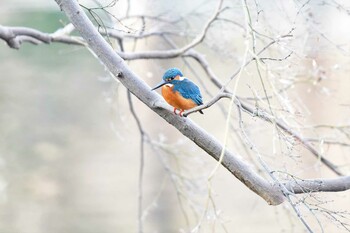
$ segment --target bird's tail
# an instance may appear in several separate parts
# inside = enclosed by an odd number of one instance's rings
[[[202,114],[204,114],[202,110],[200,110],[198,111]]]

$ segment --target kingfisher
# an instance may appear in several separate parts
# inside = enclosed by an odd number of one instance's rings
[[[169,104],[174,107],[174,112],[176,115],[176,110],[180,110],[179,115],[181,116],[184,111],[203,104],[202,95],[201,95],[199,87],[187,78],[183,76],[182,72],[177,68],[169,68],[164,74],[161,82],[152,89],[152,91],[162,86],[162,95],[165,100]],[[198,111],[203,114],[202,110]]]

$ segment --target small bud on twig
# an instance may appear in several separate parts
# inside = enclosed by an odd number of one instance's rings
[[[122,72],[118,72],[117,75],[118,78],[123,78],[124,77]]]

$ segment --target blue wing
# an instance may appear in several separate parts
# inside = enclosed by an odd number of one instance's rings
[[[191,81],[185,78],[186,79],[180,80],[182,81],[177,81],[175,85],[174,86],[174,91],[178,91],[184,98],[193,100],[197,105],[202,105],[203,103],[203,102],[199,87]]]

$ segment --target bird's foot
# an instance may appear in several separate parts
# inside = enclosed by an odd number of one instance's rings
[[[173,111],[175,115],[180,115],[178,116],[183,117],[183,115],[182,115],[184,111],[185,110],[181,110],[174,107],[174,111]],[[179,114],[177,114],[177,109],[179,112]]]
[[[185,110],[181,110],[179,113],[179,116],[182,117],[184,116],[182,115],[184,111]]]

